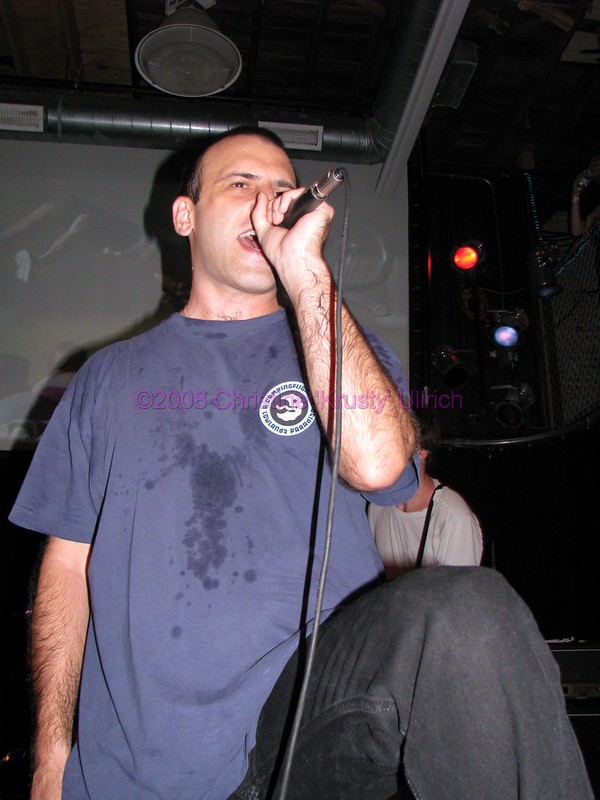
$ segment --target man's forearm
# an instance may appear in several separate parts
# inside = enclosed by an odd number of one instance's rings
[[[334,210],[325,202],[300,219],[289,231],[279,226],[293,198],[301,190],[293,190],[268,201],[266,195],[259,194],[251,216],[255,231],[266,256],[274,267],[294,307],[310,391],[332,448],[335,442],[334,411],[336,405],[357,406],[344,413],[340,459],[340,476],[358,491],[374,491],[391,486],[398,478],[411,457],[416,442],[410,411],[399,401],[397,388],[386,373],[348,311],[344,309],[342,328],[343,357],[341,397],[335,397],[335,285],[322,253]]]
[[[580,209],[580,189],[574,184],[572,193],[571,204],[570,222],[571,232],[572,236],[579,236],[583,233],[584,225]]]
[[[337,396],[335,388],[335,286],[330,276],[321,274],[315,281],[314,289],[305,289],[295,302],[295,309],[309,383],[315,405],[330,443],[334,442],[334,409],[341,406],[343,415],[340,475],[353,487],[362,491],[372,491],[388,487],[398,478],[414,451],[415,436],[411,413],[399,400],[398,389],[382,367],[360,329],[346,308],[342,308],[342,382],[341,397]]]
[[[51,538],[48,543],[40,569],[31,625],[31,660],[35,705],[34,763],[35,773],[61,773],[71,748],[74,717],[79,687],[82,658],[89,615],[89,609],[85,570],[87,545]]]

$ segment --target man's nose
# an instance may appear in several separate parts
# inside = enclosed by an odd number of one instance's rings
[[[265,176],[263,180],[259,180],[257,184],[257,191],[263,192],[269,200],[272,200],[286,191],[292,186],[288,186],[276,181],[270,180]]]

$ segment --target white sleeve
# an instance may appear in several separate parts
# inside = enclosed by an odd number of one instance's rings
[[[483,550],[483,537],[479,522],[475,514],[469,508],[468,513],[454,514],[447,515],[440,520],[433,537],[433,544],[435,551],[435,564],[440,564],[456,566],[480,566]]]

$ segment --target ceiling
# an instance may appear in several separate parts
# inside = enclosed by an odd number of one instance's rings
[[[549,214],[568,198],[571,179],[600,147],[600,107],[599,0],[568,0],[552,3],[529,0],[291,0],[218,0],[207,12],[241,52],[243,67],[237,82],[223,92],[206,98],[184,98],[166,94],[145,83],[133,66],[136,44],[165,19],[165,0],[2,0],[0,7],[0,102],[41,104],[45,110],[44,133],[0,132],[4,138],[55,137],[63,140],[173,147],[188,136],[264,119],[293,124],[320,125],[324,130],[320,154],[298,152],[299,156],[326,158],[337,151],[350,163],[388,163],[400,137],[403,162],[418,133],[427,170],[534,170],[537,176],[542,213]],[[157,139],[142,134],[142,120]]]

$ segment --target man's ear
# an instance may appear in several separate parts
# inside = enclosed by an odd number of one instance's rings
[[[177,234],[185,237],[189,236],[192,230],[192,218],[193,204],[190,198],[183,196],[178,196],[173,204],[173,222],[174,228]]]

